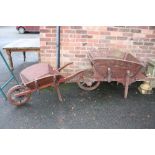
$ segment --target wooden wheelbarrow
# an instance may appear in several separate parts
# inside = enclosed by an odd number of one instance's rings
[[[69,65],[73,64],[71,63],[69,63],[62,67],[58,69],[54,69],[48,64],[40,63],[31,66],[23,70],[20,74],[21,80],[22,80],[22,84],[21,85],[17,85],[11,88],[8,92],[7,97],[9,102],[14,105],[19,106],[23,105],[27,102],[28,102],[32,93],[38,90],[49,87],[54,87],[58,95],[59,100],[62,101],[63,101],[62,96],[59,89],[59,85],[62,83],[64,83],[74,78],[74,77],[79,75],[82,71],[76,73],[67,77],[65,77],[59,72],[63,69]]]
[[[91,64],[91,68],[86,70],[81,74],[83,74],[83,78],[78,82],[79,87],[84,90],[88,90],[88,91],[96,89],[100,84],[100,82],[104,81],[108,82],[115,81],[118,83],[121,83],[124,87],[124,98],[127,98],[129,85],[137,81],[145,81],[150,79],[145,75],[144,71],[145,69],[145,65],[136,58],[133,54],[125,52],[119,52],[118,50],[116,54],[112,51],[103,51],[99,52],[95,51],[90,53],[89,54],[88,56]]]

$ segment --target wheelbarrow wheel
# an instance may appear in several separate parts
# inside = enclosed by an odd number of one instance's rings
[[[17,106],[21,106],[25,104],[25,103],[29,101],[31,94],[25,94],[21,96],[16,96],[17,94],[23,92],[27,90],[27,89],[29,89],[24,86],[20,85],[15,85],[17,86],[12,87],[8,92],[7,96],[9,103]]]
[[[91,91],[96,89],[100,84],[100,81],[95,81],[93,77],[94,77],[94,73],[92,68],[84,70],[83,74],[82,74],[81,78],[77,83],[80,88],[87,91]]]
[[[79,80],[78,85],[81,89],[88,91],[91,91],[97,89],[97,88],[100,84],[100,81],[95,81],[90,84],[87,83],[82,81],[80,81]]]

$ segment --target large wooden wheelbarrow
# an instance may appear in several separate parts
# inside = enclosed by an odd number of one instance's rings
[[[105,81],[109,82],[113,81],[117,81],[117,82],[122,84],[125,88],[124,93],[124,98],[127,98],[129,85],[136,81],[144,81],[149,80],[144,71],[145,69],[145,65],[137,59],[134,55],[130,53],[120,52],[105,51],[99,52],[95,51],[90,53],[89,54],[88,56],[91,63],[91,68],[86,70],[81,74],[83,74],[83,78],[78,82],[79,87],[82,89],[87,90],[93,90],[97,88],[100,84],[100,82]]]
[[[69,63],[62,67],[58,69],[53,69],[50,65],[42,63],[40,63],[31,66],[23,70],[20,74],[21,80],[22,80],[22,84],[21,85],[17,85],[13,87],[9,90],[7,95],[8,99],[9,102],[14,105],[19,106],[24,104],[29,101],[31,94],[36,91],[45,88],[50,87],[54,87],[57,92],[59,100],[62,101],[62,96],[60,92],[59,87],[60,84],[68,81],[79,75],[82,71],[76,73],[67,77],[65,77],[59,72],[63,69],[73,63]]]

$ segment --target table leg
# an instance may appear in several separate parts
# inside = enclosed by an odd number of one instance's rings
[[[40,52],[39,50],[38,52],[38,61],[40,62],[41,61]]]
[[[10,68],[12,71],[14,69],[13,64],[11,53],[10,49],[9,51],[6,51],[6,52],[8,56]]]
[[[24,50],[23,54],[24,58],[24,63],[26,59],[26,52]]]

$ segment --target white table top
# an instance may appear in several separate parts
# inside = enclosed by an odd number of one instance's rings
[[[20,39],[12,42],[4,46],[3,49],[10,49],[14,48],[18,49],[23,48],[21,49],[26,48],[40,48],[40,39],[38,38],[35,38],[31,39]]]

